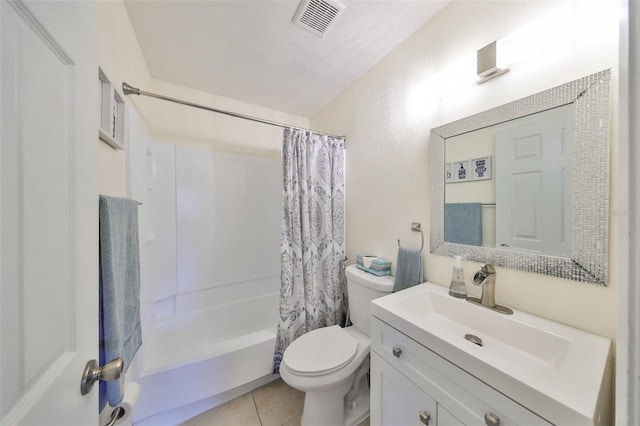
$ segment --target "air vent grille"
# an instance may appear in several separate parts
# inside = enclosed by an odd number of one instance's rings
[[[343,4],[336,0],[302,0],[294,16],[293,21],[297,25],[310,31],[319,36],[323,36],[327,31],[335,22],[345,7]]]

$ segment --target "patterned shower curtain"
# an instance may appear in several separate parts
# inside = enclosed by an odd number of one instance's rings
[[[345,248],[344,213],[345,204],[344,161],[344,138],[336,138],[300,129],[285,129],[283,144],[283,215],[281,245],[281,271],[280,314],[274,358],[274,374],[278,373],[284,351],[293,340],[311,330],[333,325],[344,325],[347,307],[346,282],[344,271]]]

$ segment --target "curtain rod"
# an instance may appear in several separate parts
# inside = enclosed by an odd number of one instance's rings
[[[233,112],[217,109],[166,96],[145,91],[134,87],[123,81],[122,86],[124,95],[142,95],[168,101],[192,107],[222,114],[273,126],[284,128],[295,128],[303,130],[312,131],[312,130],[300,127],[267,120],[251,116]],[[346,139],[346,136],[341,136],[326,134],[327,136]]]

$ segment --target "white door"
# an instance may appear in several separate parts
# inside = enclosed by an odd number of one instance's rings
[[[98,385],[87,396],[80,395],[80,379],[87,360],[98,358],[97,171],[98,70],[97,65],[97,14],[95,2],[45,1],[29,2],[1,0],[0,5],[1,30],[0,41],[0,186],[0,304],[0,422],[4,425],[98,425]]]
[[[496,247],[566,257],[571,255],[571,236],[572,124],[572,105],[549,111],[509,123],[496,131],[496,153],[495,157],[496,183]]]

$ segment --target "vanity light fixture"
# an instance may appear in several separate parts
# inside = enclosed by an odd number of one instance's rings
[[[504,52],[498,52],[498,45],[496,41],[493,42],[477,51],[477,74],[479,78],[476,82],[476,84],[481,84],[491,79],[507,72],[510,70],[508,65],[500,66],[498,55],[500,53],[502,56]]]

